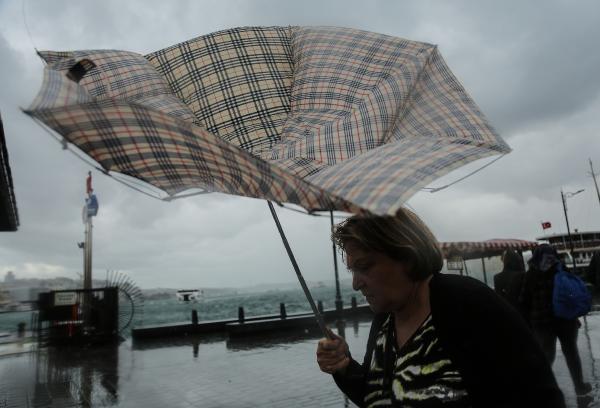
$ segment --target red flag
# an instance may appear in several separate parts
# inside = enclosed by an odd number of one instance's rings
[[[543,230],[551,228],[551,222],[546,221],[541,223],[542,225]]]
[[[88,176],[86,180],[86,192],[88,195],[92,193],[93,189],[92,188],[92,177],[91,172],[88,172]]]

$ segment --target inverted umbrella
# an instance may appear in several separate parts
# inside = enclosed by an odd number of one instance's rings
[[[332,210],[394,214],[409,197],[431,181],[473,160],[510,151],[448,68],[434,45],[351,29],[322,27],[243,27],[202,36],[144,56],[127,51],[101,50],[39,53],[47,63],[41,91],[25,113],[48,126],[95,160],[106,172],[119,173],[147,182],[172,197],[192,188],[297,204],[309,211]]]

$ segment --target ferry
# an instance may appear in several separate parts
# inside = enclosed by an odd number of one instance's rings
[[[576,229],[571,235],[573,242],[575,263],[578,274],[586,275],[592,257],[594,253],[600,251],[600,231],[596,231],[580,232]],[[567,266],[572,266],[572,261],[569,255],[570,249],[569,234],[552,234],[536,238],[540,241],[545,241],[556,249],[559,254],[564,254],[567,260]]]
[[[183,290],[177,290],[176,295],[178,301],[183,302],[196,302],[202,299],[202,291],[197,289],[185,289]]]

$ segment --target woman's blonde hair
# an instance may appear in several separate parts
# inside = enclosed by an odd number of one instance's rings
[[[393,216],[354,215],[336,226],[332,235],[332,239],[345,255],[347,244],[352,242],[364,250],[383,253],[394,259],[408,262],[411,266],[409,274],[415,280],[422,280],[435,273],[439,272],[443,265],[443,257],[437,240],[431,231],[417,215],[408,209],[402,208]]]

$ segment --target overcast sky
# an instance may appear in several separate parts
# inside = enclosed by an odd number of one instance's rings
[[[351,27],[437,44],[447,63],[514,151],[491,166],[460,183],[435,194],[420,192],[407,203],[425,219],[440,241],[479,240],[494,238],[533,239],[542,235],[540,221],[551,221],[553,234],[566,232],[559,191],[586,190],[568,201],[572,229],[600,231],[600,206],[589,170],[589,157],[600,172],[600,3],[596,1],[348,1],[307,0],[297,1],[85,1],[0,0],[0,112],[3,118],[21,225],[16,233],[0,233],[0,280],[9,269],[19,277],[75,277],[82,272],[82,252],[75,243],[84,239],[81,212],[85,194],[85,177],[90,167],[69,152],[61,150],[60,145],[18,109],[29,105],[41,84],[43,65],[33,50],[122,49],[144,54],[194,37],[227,28],[254,25],[329,25]],[[217,194],[198,196],[167,203],[143,195],[94,170],[94,188],[100,202],[100,213],[94,220],[94,278],[104,277],[107,269],[125,272],[142,287],[197,287],[238,286],[295,281],[294,274],[265,202]],[[281,220],[307,281],[333,280],[332,249],[329,240],[329,219],[279,210]],[[436,187],[458,178],[490,161],[486,158],[431,184]]]

